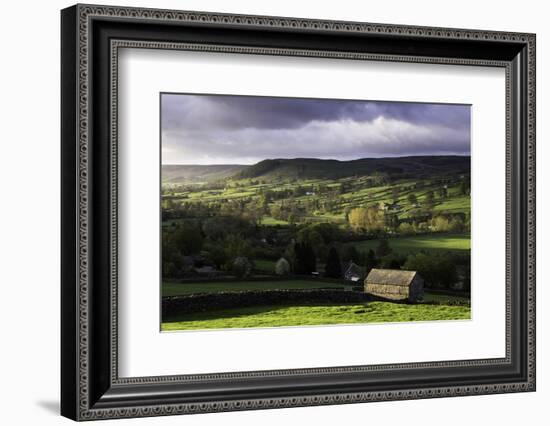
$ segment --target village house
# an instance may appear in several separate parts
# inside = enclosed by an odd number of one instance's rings
[[[206,266],[199,267],[195,267],[194,270],[199,276],[210,278],[214,278],[220,274],[220,272],[216,270],[213,266],[205,265]]]
[[[183,256],[183,260],[184,270],[188,273],[192,273],[197,274],[202,277],[213,278],[220,275],[220,271],[216,270],[213,264],[204,257],[200,255],[191,255],[189,256]]]
[[[352,261],[351,260],[345,270],[344,275],[345,280],[354,282],[358,282],[363,278],[364,274],[364,269],[356,264]]]
[[[398,301],[406,301],[412,303],[422,299],[424,291],[424,281],[420,275],[415,271],[396,270],[386,269],[372,269],[368,275],[364,282],[364,289],[366,293],[386,299]]]

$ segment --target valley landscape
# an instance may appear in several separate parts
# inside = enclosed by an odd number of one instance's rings
[[[469,113],[466,107],[369,103],[354,101],[337,101],[221,96],[169,95],[163,105],[167,113],[163,113],[162,216],[162,331],[418,321],[462,320],[470,318],[470,163],[468,135],[461,150],[453,145],[445,154],[445,137],[426,143],[427,135],[443,130],[455,139],[456,115],[468,118],[459,130],[469,131]],[[367,290],[365,282],[371,271],[385,275],[419,277],[424,289],[409,300]],[[384,142],[374,142],[374,136],[366,141],[362,132],[374,132],[372,125],[384,128]],[[393,142],[395,151],[371,157],[362,155],[370,149],[386,150]],[[413,121],[423,138],[416,149],[411,137],[417,129],[404,126]],[[195,120],[193,111],[209,111],[207,125]],[[358,135],[348,139],[358,122],[364,127]],[[310,155],[290,156],[291,151]],[[399,292],[399,283],[388,283]],[[291,150],[289,139],[298,141]],[[283,152],[284,157],[266,156]],[[392,142],[387,134],[397,133]],[[409,141],[406,150],[401,141]]]
[[[164,165],[162,186],[163,296],[169,297],[213,293],[308,289],[342,289],[356,283],[346,279],[345,274],[350,266],[362,280],[373,267],[415,269],[428,279],[425,306],[406,306],[376,301],[366,310],[355,304],[331,306],[267,306],[240,308],[168,316],[163,323],[163,330],[203,328],[350,323],[390,320],[403,321],[469,318],[470,182],[470,157],[432,156],[357,160],[347,162],[311,159],[268,160],[249,166],[206,166]],[[341,265],[330,270],[330,262]]]

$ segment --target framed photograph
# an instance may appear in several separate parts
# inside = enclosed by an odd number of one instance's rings
[[[77,5],[61,11],[62,85],[62,342],[61,413],[69,419],[85,420],[535,391],[535,34],[84,5]]]

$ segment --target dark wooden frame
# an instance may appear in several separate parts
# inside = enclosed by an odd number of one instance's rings
[[[535,391],[535,35],[528,34],[252,16],[81,5],[76,5],[61,12],[62,84],[62,172],[61,413],[71,419],[80,420],[314,405],[526,391]],[[372,366],[353,366],[187,376],[119,378],[117,371],[116,203],[117,199],[116,146],[116,72],[117,48],[134,47],[228,51],[246,54],[317,56],[359,60],[377,60],[495,66],[506,68],[507,138],[507,252],[506,256],[507,302],[506,358]]]

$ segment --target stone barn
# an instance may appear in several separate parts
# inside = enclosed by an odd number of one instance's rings
[[[423,297],[424,289],[424,281],[416,271],[395,270],[387,269],[372,269],[368,275],[364,282],[364,289],[366,293],[379,297],[391,300],[400,301],[415,302],[419,300]]]

